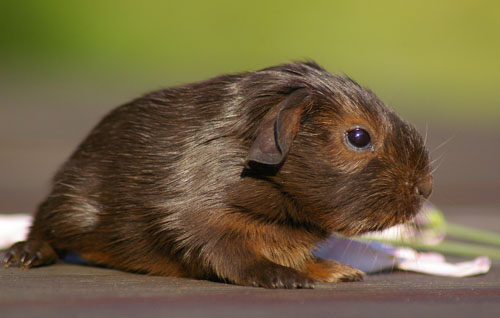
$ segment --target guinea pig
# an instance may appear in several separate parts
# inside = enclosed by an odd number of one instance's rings
[[[344,75],[332,75],[314,62],[297,62],[245,73],[219,76],[208,80],[153,92],[114,109],[97,125],[55,175],[51,192],[39,206],[26,241],[14,244],[8,251],[4,260],[5,266],[14,265],[27,268],[55,263],[69,251],[76,252],[91,263],[121,270],[156,275],[196,278],[271,288],[312,288],[315,282],[362,281],[362,272],[347,265],[314,257],[311,250],[334,232],[348,236],[383,229],[412,219],[432,190],[432,179],[428,153],[420,134],[391,110],[370,91]]]

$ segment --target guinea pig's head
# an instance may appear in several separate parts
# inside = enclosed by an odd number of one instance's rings
[[[379,230],[411,220],[432,192],[432,179],[429,158],[423,139],[415,128],[400,118],[371,92],[345,76],[331,75],[316,64],[289,64],[284,70],[271,70],[277,72],[287,72],[289,79],[280,102],[270,108],[260,123],[250,148],[246,163],[249,168],[263,166],[276,168],[276,172],[271,178],[300,208],[302,219],[328,230],[348,235],[353,235],[368,231]]]

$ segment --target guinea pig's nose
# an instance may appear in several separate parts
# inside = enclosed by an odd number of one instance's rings
[[[416,186],[415,189],[416,194],[422,196],[426,199],[429,197],[432,192],[432,187],[433,183],[432,178],[433,177],[429,176],[420,181]]]

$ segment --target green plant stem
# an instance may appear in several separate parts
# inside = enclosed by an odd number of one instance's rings
[[[484,230],[480,230],[464,226],[446,222],[445,229],[446,227],[446,234],[452,236],[456,238],[464,239],[478,242],[500,246],[500,234]]]
[[[417,242],[405,242],[393,240],[389,240],[369,239],[371,241],[377,241],[391,244],[395,246],[410,247],[418,250],[427,251],[439,252],[440,253],[465,257],[470,257],[487,256],[496,259],[500,259],[500,249],[478,245],[476,244],[464,243],[449,241],[443,241],[436,245],[430,245]]]

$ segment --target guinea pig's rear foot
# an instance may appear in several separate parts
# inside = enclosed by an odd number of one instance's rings
[[[239,281],[244,285],[249,285],[257,287],[272,288],[314,288],[314,281],[303,274],[291,268],[283,266],[267,261],[263,261],[247,268]]]
[[[329,282],[343,282],[358,281],[362,281],[364,273],[363,272],[348,265],[332,261],[315,258],[314,260],[306,264],[307,272],[307,276],[312,279],[316,281]]]
[[[49,243],[45,241],[28,240],[26,241],[17,242],[8,249],[3,260],[4,266],[6,268],[12,265],[16,265],[23,269],[27,269],[39,266],[52,264],[56,262],[58,258],[57,254]]]

